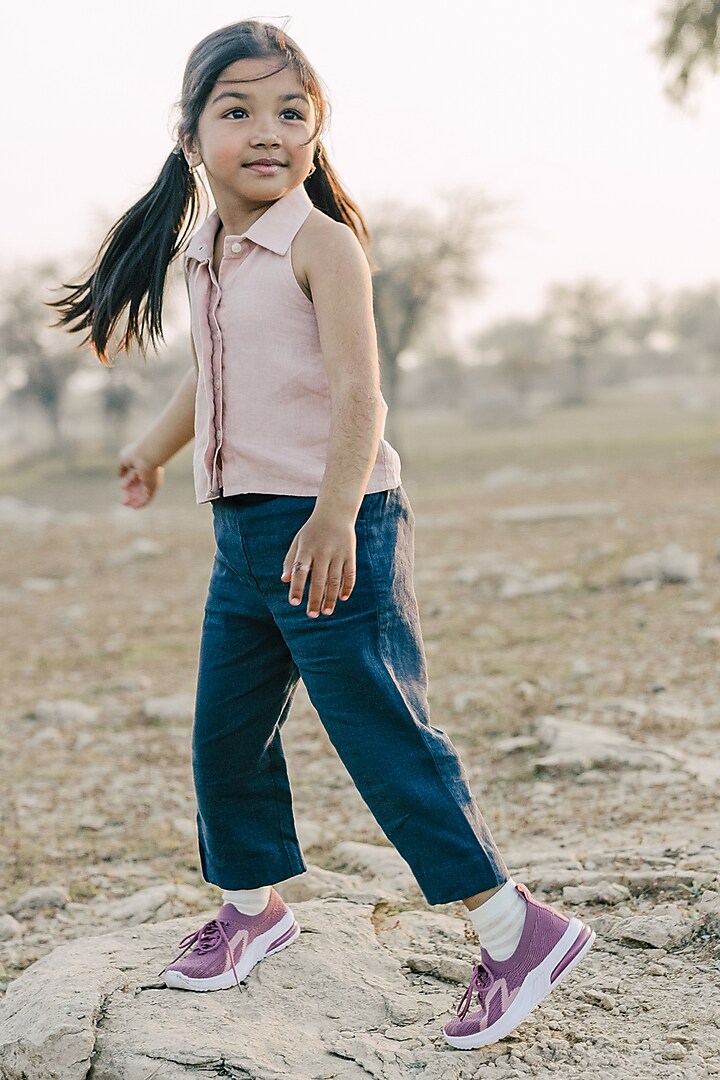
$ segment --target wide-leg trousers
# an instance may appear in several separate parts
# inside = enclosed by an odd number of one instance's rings
[[[337,601],[332,615],[307,616],[308,580],[301,605],[289,604],[289,582],[281,580],[283,561],[294,537],[313,512],[316,496],[281,496],[253,504],[223,496],[211,502],[216,548],[202,624],[192,746],[199,852],[204,880],[230,891],[278,883],[307,869],[296,832],[291,791],[281,736],[300,677],[331,742],[372,815],[411,870],[428,904],[449,903],[502,884],[510,875],[473,796],[463,764],[447,733],[431,722],[427,698],[428,678],[413,576],[415,517],[405,490],[402,486],[365,495],[356,519],[356,582],[349,599]]]

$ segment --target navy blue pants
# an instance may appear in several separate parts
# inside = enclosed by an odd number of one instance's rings
[[[222,497],[211,502],[216,549],[202,626],[192,752],[200,859],[204,879],[225,889],[250,889],[283,881],[307,870],[296,831],[281,733],[300,677],[335,749],[380,828],[408,864],[428,904],[448,903],[500,885],[510,876],[472,794],[464,767],[448,735],[429,720],[426,662],[413,580],[414,514],[402,484],[396,488],[365,495],[356,520],[356,583],[348,600],[338,600],[332,615],[307,616],[308,580],[301,605],[289,604],[289,582],[281,581],[282,563],[293,539],[313,511],[317,497],[282,496],[253,504]]]

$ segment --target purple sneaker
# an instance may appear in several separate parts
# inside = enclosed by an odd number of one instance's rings
[[[481,947],[481,962],[474,966],[472,980],[456,1009],[457,1017],[443,1026],[443,1034],[450,1045],[464,1050],[489,1045],[505,1037],[521,1023],[538,1003],[576,966],[589,950],[595,939],[595,932],[577,918],[568,918],[547,904],[535,899],[523,884],[517,883],[516,888],[528,902],[524,928],[515,952],[503,962],[495,960]],[[476,994],[480,1008],[467,1015],[474,990]]]
[[[255,965],[262,959],[279,951],[300,936],[300,928],[292,912],[273,887],[265,910],[257,915],[244,915],[230,902],[220,908],[218,915],[179,943],[183,950],[162,972],[168,987],[203,991],[229,988],[245,979]],[[179,959],[194,943],[196,947],[183,959]]]

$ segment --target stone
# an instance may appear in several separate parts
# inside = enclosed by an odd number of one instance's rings
[[[415,893],[419,887],[408,865],[395,848],[353,841],[340,841],[333,850],[335,858],[339,860],[343,869],[368,873],[385,881],[389,886],[398,891]]]
[[[570,903],[582,903],[593,902],[609,904],[617,903],[630,897],[630,890],[620,883],[603,880],[591,885],[567,886],[563,889],[563,900]]]
[[[309,863],[307,871],[276,885],[277,891],[288,904],[319,898],[332,897],[342,897],[364,903],[377,903],[383,900],[402,900],[402,894],[389,889],[384,879],[380,877],[374,877],[369,880],[362,876],[350,873],[337,873]]]
[[[549,521],[572,520],[593,517],[614,515],[620,511],[620,504],[613,502],[578,502],[580,503],[527,506],[518,506],[495,511],[492,516],[494,520],[503,522],[530,523]]]
[[[22,935],[23,931],[23,927],[21,923],[16,920],[11,914],[0,914],[0,941],[9,941]]]
[[[15,915],[19,914],[26,915],[41,911],[64,908],[69,900],[69,896],[64,886],[42,886],[29,889],[16,900],[6,906],[6,911]]]
[[[158,557],[164,553],[164,547],[156,541],[147,537],[139,536],[124,548],[109,555],[106,561],[108,565],[113,566],[123,565],[135,561]]]
[[[73,699],[64,699],[52,700],[40,699],[32,709],[25,714],[24,718],[36,720],[48,725],[62,725],[82,723],[93,723],[98,719],[100,711],[97,707],[88,705],[81,701]]]
[[[179,693],[174,695],[148,698],[143,703],[143,714],[145,719],[156,722],[192,722],[194,717],[195,693]]]
[[[503,582],[498,595],[503,599],[507,599],[548,593],[562,590],[579,588],[581,581],[577,576],[569,573],[550,573],[533,577],[509,578]]]
[[[413,954],[408,956],[406,962],[410,970],[418,973],[431,975],[442,980],[465,985],[469,983],[473,973],[473,964],[467,961],[429,954]]]
[[[611,925],[605,932],[611,940],[631,942],[650,945],[659,948],[670,948],[688,942],[694,933],[695,924],[679,907],[675,913],[640,915],[614,920],[615,925]]]
[[[302,933],[293,944],[258,964],[241,985],[205,996],[165,987],[159,972],[178,953],[178,942],[198,927],[198,917],[176,919],[73,940],[41,958],[10,983],[0,1005],[0,1075],[6,1080],[85,1080],[91,1069],[94,1076],[141,1080],[163,1073],[175,1080],[206,1074],[254,1077],[291,1076],[295,1080],[372,1075],[394,1080],[420,1075],[426,1080],[465,1080],[466,1056],[449,1054],[443,1042],[426,1039],[429,1024],[449,1019],[457,990],[453,985],[444,995],[409,986],[402,962],[378,940],[372,925],[372,907],[338,898],[300,902],[293,909]]]
[[[651,551],[625,559],[622,571],[622,577],[625,582],[631,584],[639,584],[650,581],[661,583],[687,583],[697,581],[700,576],[700,556],[686,551],[677,544],[669,544],[661,551]]]
[[[176,913],[173,909],[173,905],[187,906],[201,908],[207,905],[207,895],[191,885],[167,883],[138,890],[129,896],[109,901],[96,901],[93,905],[94,909],[100,917],[113,921],[135,925],[167,918]],[[218,892],[218,907],[220,903],[220,896]]]

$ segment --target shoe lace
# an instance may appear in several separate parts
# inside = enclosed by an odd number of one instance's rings
[[[489,989],[492,985],[494,981],[494,977],[490,971],[480,963],[474,965],[472,977],[466,990],[456,1009],[456,1013],[459,1018],[463,1019],[469,1010],[472,999],[473,993],[477,992],[478,1004],[482,1006],[482,991]]]
[[[210,951],[218,946],[223,939],[225,942],[236,981],[240,989],[240,984],[234,962],[231,945],[224,928],[230,925],[226,920],[211,919],[196,931],[188,935],[179,942],[182,951],[158,974],[163,974],[167,967],[174,963],[179,959],[197,942],[195,952],[200,954]]]

